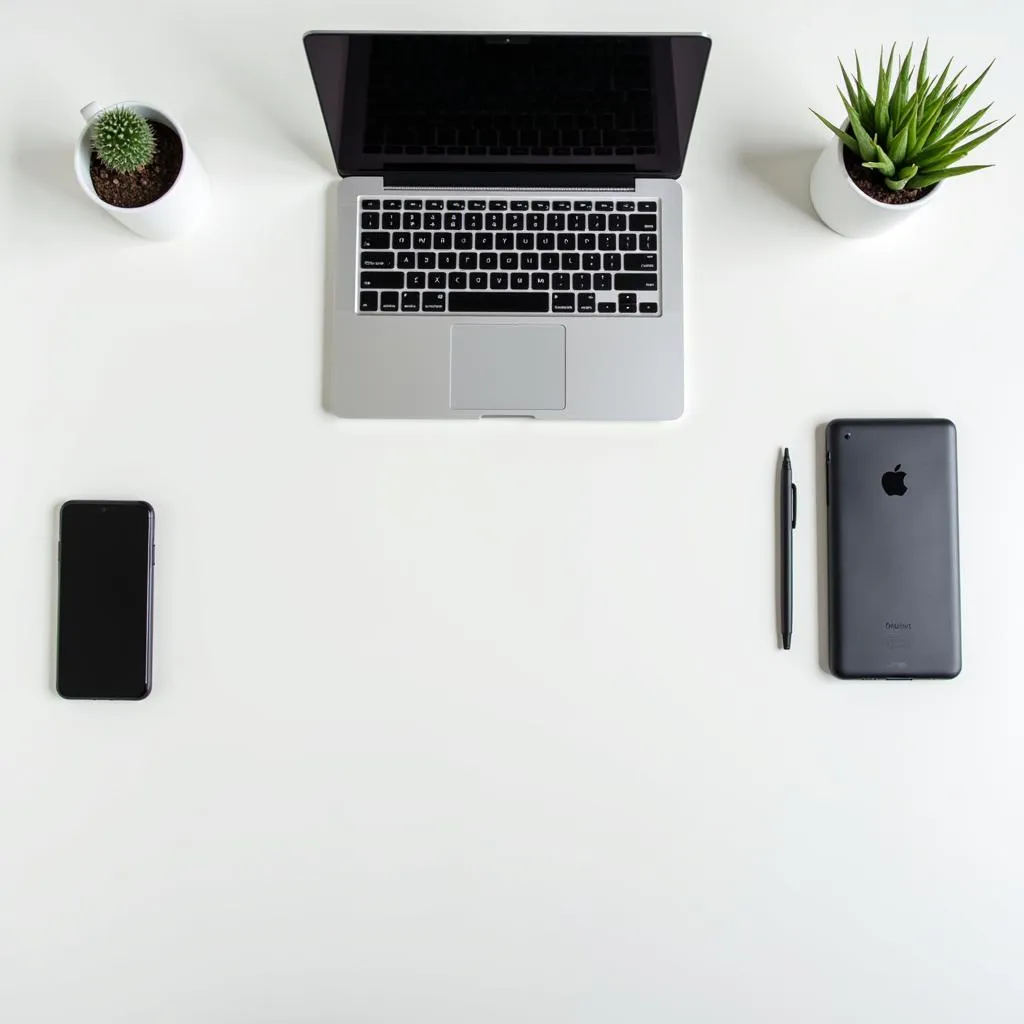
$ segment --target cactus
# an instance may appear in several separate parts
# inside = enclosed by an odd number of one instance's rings
[[[111,170],[122,173],[138,170],[150,162],[155,152],[155,141],[152,127],[144,117],[125,107],[113,107],[97,116],[92,129],[92,143],[98,158]]]

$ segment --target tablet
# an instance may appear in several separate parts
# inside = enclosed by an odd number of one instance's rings
[[[844,679],[890,679],[953,678],[961,671],[961,643],[956,437],[955,424],[945,419],[898,420],[833,420],[827,428],[826,491],[828,534],[829,626],[830,670]]]

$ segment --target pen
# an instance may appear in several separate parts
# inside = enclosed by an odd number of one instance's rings
[[[780,550],[781,564],[780,569],[781,626],[783,649],[790,650],[793,628],[793,532],[796,526],[797,500],[797,490],[792,481],[792,469],[788,447],[785,448],[782,461],[780,489]]]

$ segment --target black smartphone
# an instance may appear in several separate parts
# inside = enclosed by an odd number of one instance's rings
[[[147,697],[151,688],[153,583],[155,559],[154,529],[155,515],[151,505],[142,501],[74,501],[68,501],[60,508],[57,653],[56,682],[59,695],[69,699],[139,700]]]
[[[956,428],[950,420],[852,420],[835,420],[828,426],[826,450],[830,660],[831,669],[839,678],[907,679],[955,677],[961,671],[961,645]]]

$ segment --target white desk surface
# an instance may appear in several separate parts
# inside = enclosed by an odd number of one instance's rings
[[[617,2],[243,3],[36,0],[0,10],[0,823],[0,1016],[13,1024],[407,1024],[714,1024],[1018,1024],[1024,1017],[1024,610],[1020,390],[1023,125],[1017,122],[986,146],[997,168],[960,181],[911,225],[874,242],[843,241],[809,215],[807,173],[826,136],[806,107],[837,115],[835,55],[931,35],[934,59],[953,53],[973,70],[1000,56],[979,96],[1004,116],[1024,106],[1024,17],[1004,0],[899,0],[881,5]],[[300,41],[304,29],[706,30],[715,43],[687,166],[688,412],[678,424],[646,425],[343,423],[320,409],[326,192],[335,176]],[[959,424],[965,671],[952,684],[837,684],[820,667],[817,429],[832,416],[947,415]],[[66,497],[146,497],[158,510],[155,691],[145,704],[64,703],[51,684],[54,507]],[[180,116],[214,183],[216,210],[201,234],[169,245],[140,242],[78,194],[70,159],[84,102],[148,99]],[[779,445],[791,446],[801,496],[794,650],[777,650],[773,497]]]

